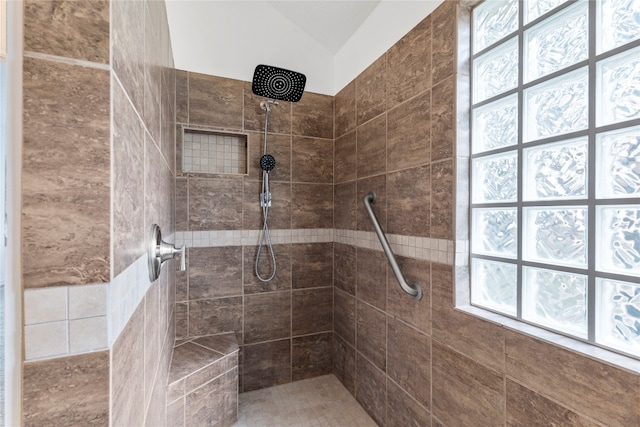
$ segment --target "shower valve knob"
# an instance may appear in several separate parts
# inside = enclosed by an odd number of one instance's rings
[[[185,246],[184,245],[179,248],[175,247],[173,244],[163,241],[160,229],[157,224],[152,224],[150,232],[150,240],[148,250],[149,277],[152,282],[156,280],[159,277],[162,264],[166,261],[173,258],[178,254],[180,254],[181,262],[181,271],[186,270]]]

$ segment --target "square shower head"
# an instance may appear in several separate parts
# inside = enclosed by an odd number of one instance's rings
[[[298,102],[302,96],[306,82],[306,76],[303,74],[284,69],[266,65],[258,65],[254,72],[252,87],[253,93],[257,95],[272,99],[293,102]]]

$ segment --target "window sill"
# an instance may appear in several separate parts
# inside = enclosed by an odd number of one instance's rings
[[[634,374],[640,374],[640,361],[587,343],[522,322],[517,320],[470,305],[456,306],[457,310],[496,324],[506,328],[512,331],[518,332],[560,347],[581,355],[628,371]]]

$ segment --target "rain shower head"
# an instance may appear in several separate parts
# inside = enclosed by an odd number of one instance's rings
[[[254,94],[268,98],[291,102],[298,102],[302,96],[306,82],[306,76],[303,74],[284,69],[266,65],[258,65],[254,72],[252,90]]]

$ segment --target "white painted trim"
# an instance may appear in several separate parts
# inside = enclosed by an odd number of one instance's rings
[[[23,1],[8,1],[7,6],[7,80],[8,84],[7,91],[8,117],[5,131],[8,143],[6,147],[7,165],[7,236],[5,282],[5,425],[22,425],[22,364],[23,360],[22,325],[21,238],[21,181],[22,159],[22,96],[23,8]]]

